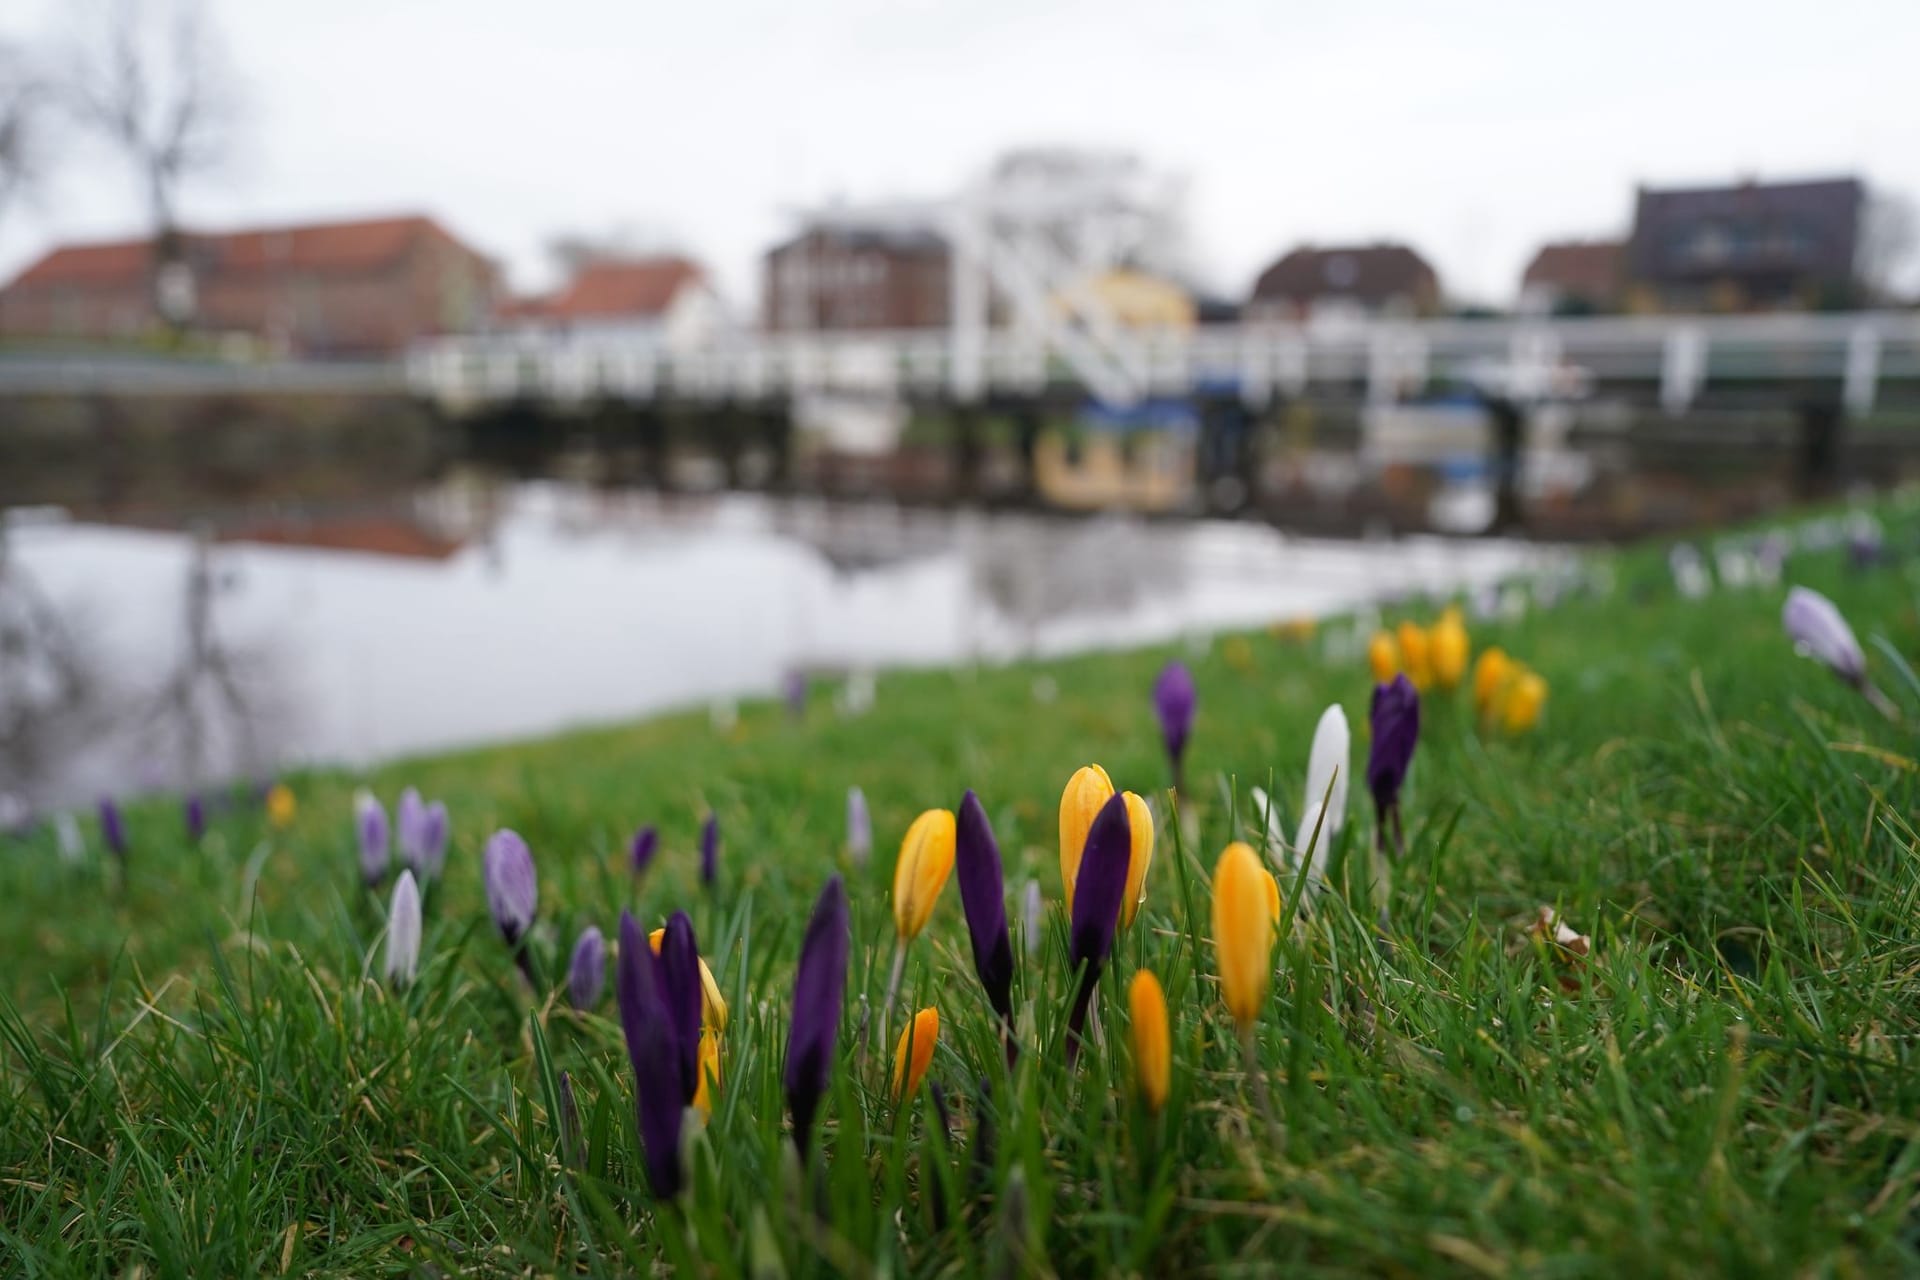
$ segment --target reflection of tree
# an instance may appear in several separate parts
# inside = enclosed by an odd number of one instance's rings
[[[4,530],[0,527],[0,800],[9,799],[31,812],[44,802],[46,790],[63,776],[68,761],[97,730],[103,717],[103,684],[95,657],[8,550]]]
[[[1114,520],[1066,521],[1013,520],[986,522],[974,538],[969,559],[974,591],[1025,632],[1029,641],[1044,623],[1081,614],[1116,614],[1126,612],[1146,597],[1176,589],[1186,577],[1182,539],[1167,537],[1137,522]]]

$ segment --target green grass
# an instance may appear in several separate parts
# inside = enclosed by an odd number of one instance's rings
[[[430,893],[422,980],[403,995],[379,985],[382,904],[358,888],[346,776],[296,777],[301,813],[283,834],[238,811],[191,849],[174,806],[134,806],[130,885],[121,893],[104,858],[64,864],[45,833],[0,853],[0,1252],[7,1275],[787,1274],[1866,1275],[1920,1270],[1920,847],[1912,826],[1920,689],[1897,656],[1919,654],[1920,514],[1888,508],[1891,566],[1854,573],[1835,550],[1797,554],[1787,576],[1832,594],[1867,642],[1877,680],[1909,715],[1898,727],[1786,644],[1777,621],[1784,587],[1677,600],[1658,548],[1609,560],[1614,587],[1473,631],[1541,669],[1554,692],[1540,731],[1518,740],[1479,736],[1464,706],[1434,695],[1406,800],[1411,848],[1396,877],[1391,946],[1377,945],[1367,904],[1335,900],[1278,949],[1251,1083],[1213,984],[1206,881],[1223,843],[1253,827],[1247,787],[1271,786],[1292,828],[1313,724],[1327,700],[1345,702],[1364,761],[1363,667],[1266,634],[1219,641],[1192,659],[1202,699],[1181,832],[1164,823],[1141,923],[1123,938],[1100,994],[1104,1039],[1067,1072],[1060,1045],[1068,989],[1055,832],[1058,791],[1078,764],[1100,761],[1123,787],[1164,794],[1165,771],[1146,693],[1166,650],[991,669],[886,675],[871,713],[842,720],[821,688],[802,724],[759,704],[726,736],[691,715],[393,766],[372,781],[388,801],[408,781],[450,802],[456,831],[446,880]],[[971,967],[955,889],[911,951],[904,1008],[938,1004],[943,1028],[933,1068],[955,1120],[943,1135],[925,1088],[903,1115],[887,1099],[892,1036],[861,1060],[843,1051],[814,1166],[803,1180],[786,1141],[780,1077],[793,964],[808,907],[828,873],[848,870],[855,942],[844,1051],[864,998],[878,1008],[891,955],[890,852],[920,808],[955,805],[969,785],[983,796],[1006,858],[1010,903],[1030,875],[1048,892],[1047,938],[1015,978],[1025,1051],[1009,1077]],[[525,834],[539,863],[545,971],[557,974],[580,927],[687,908],[733,1009],[719,1105],[691,1151],[693,1192],[680,1207],[652,1201],[638,1156],[630,1079],[611,997],[587,1016],[525,988],[484,916],[478,850],[499,825]],[[1174,1098],[1158,1120],[1143,1114],[1129,1084],[1124,981],[1143,963],[1164,981],[1174,1026]],[[1544,903],[1594,938],[1592,959],[1574,974],[1522,928]],[[845,789],[868,792],[880,847],[871,866],[849,869],[842,854]],[[662,824],[665,851],[636,903],[622,848],[640,821]],[[580,1170],[561,1164],[556,1080],[574,1079],[586,1141]],[[696,827],[710,805],[725,833],[718,891],[696,886]],[[1373,823],[1358,785],[1337,866],[1364,849]]]

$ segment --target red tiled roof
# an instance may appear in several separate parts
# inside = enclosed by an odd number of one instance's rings
[[[518,299],[501,309],[503,318],[573,320],[577,319],[663,315],[683,288],[704,279],[704,271],[695,263],[679,256],[600,261],[584,264],[558,293],[541,298]]]
[[[1564,291],[1599,298],[1613,294],[1619,286],[1624,245],[1618,241],[1549,243],[1541,248],[1523,273],[1523,286],[1550,286]]]
[[[419,215],[382,219],[255,229],[223,233],[185,233],[189,253],[209,267],[225,271],[276,270],[319,270],[346,272],[375,269],[401,256],[422,235],[459,243],[431,219]],[[152,248],[151,239],[59,246],[25,269],[8,287],[61,284],[102,286],[138,279],[148,273]]]

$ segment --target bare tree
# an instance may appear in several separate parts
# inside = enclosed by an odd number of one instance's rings
[[[8,45],[0,45],[0,219],[4,219],[8,207],[41,175],[45,152],[50,88],[23,51]]]
[[[684,249],[680,238],[664,225],[627,221],[615,225],[603,232],[564,231],[549,237],[546,247],[549,256],[563,276],[572,276],[584,267],[597,263],[682,253]]]
[[[1882,189],[1870,192],[1862,218],[1856,273],[1870,303],[1883,305],[1895,303],[1912,293],[1914,287],[1913,270],[1916,248],[1920,246],[1920,231],[1913,202],[1904,196]]]
[[[178,188],[186,179],[215,167],[227,156],[240,106],[237,83],[197,0],[95,0],[72,52],[64,89],[69,108],[80,123],[122,154],[142,189],[155,237],[153,293],[157,314],[171,327],[184,327],[195,310],[193,281],[177,216]]]

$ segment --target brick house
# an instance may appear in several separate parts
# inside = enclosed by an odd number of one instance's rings
[[[703,267],[684,256],[670,255],[654,257],[596,259],[583,263],[560,289],[548,295],[508,300],[495,313],[498,326],[518,332],[564,338],[612,337],[658,342],[668,346],[694,346],[712,336],[724,322],[723,309]]]
[[[1519,308],[1527,314],[1594,314],[1616,310],[1620,302],[1625,245],[1618,240],[1557,242],[1543,245],[1523,272]]]
[[[419,338],[480,328],[490,313],[498,275],[495,265],[425,216],[182,235],[194,292],[193,327],[208,333],[249,335],[274,351],[305,356],[377,356],[398,354]],[[135,338],[157,326],[152,294],[153,242],[148,239],[55,247],[0,290],[0,336],[100,341]]]
[[[1248,321],[1378,316],[1422,316],[1437,313],[1443,303],[1439,281],[1434,269],[1412,248],[1397,244],[1384,243],[1371,245],[1323,248],[1304,246],[1290,251],[1260,274],[1244,311]]]
[[[1856,179],[1845,179],[1766,184],[1750,182],[1720,187],[1638,191],[1633,229],[1625,254],[1630,307],[1642,311],[1750,311],[1843,308],[1861,301],[1856,264],[1866,203],[1865,186]]]
[[[940,327],[949,324],[950,253],[946,241],[934,231],[918,226],[854,225],[820,221],[765,254],[764,319],[767,328],[774,331],[875,330]]]

